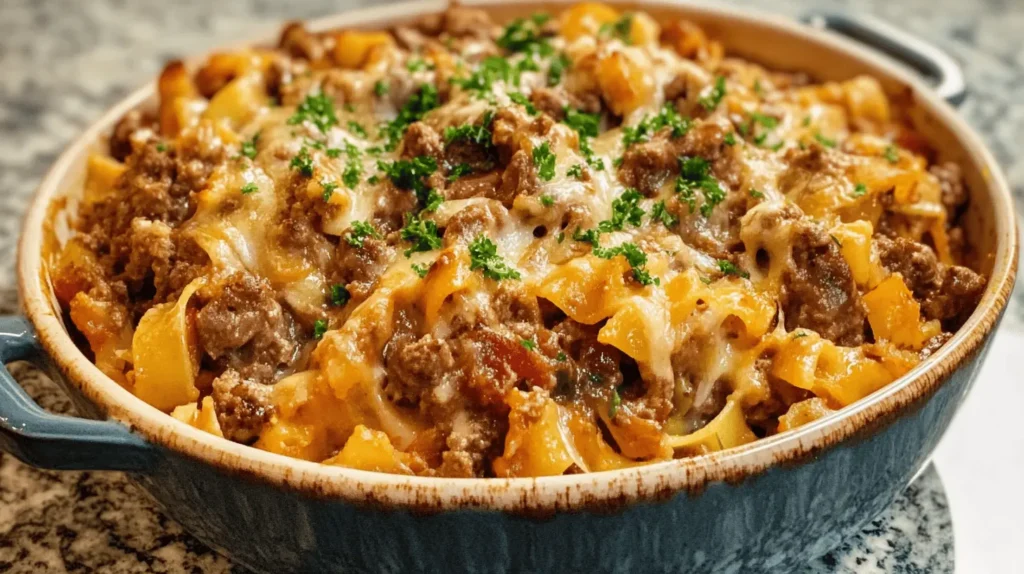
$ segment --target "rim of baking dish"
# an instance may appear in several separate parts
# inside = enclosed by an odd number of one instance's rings
[[[901,378],[860,401],[805,426],[724,451],[612,471],[550,477],[502,479],[496,478],[453,479],[386,474],[320,464],[275,454],[219,438],[177,420],[143,402],[101,372],[74,343],[51,306],[44,286],[42,264],[43,233],[53,195],[64,187],[70,168],[123,114],[152,97],[153,83],[134,92],[97,121],[62,154],[41,184],[26,215],[18,250],[19,291],[26,311],[44,347],[73,385],[114,419],[130,427],[151,442],[226,471],[310,495],[378,506],[434,511],[462,508],[492,509],[513,512],[544,512],[617,506],[640,500],[658,499],[684,490],[695,494],[711,481],[737,481],[782,463],[800,461],[899,415],[904,409],[935,391],[965,360],[976,353],[997,322],[1013,288],[1018,250],[1015,213],[1008,186],[995,160],[975,132],[920,81],[889,60],[849,40],[812,29],[778,16],[731,7],[695,5],[664,0],[655,0],[632,5],[767,25],[793,37],[828,47],[885,72],[913,89],[918,103],[952,129],[986,175],[994,216],[997,250],[988,284],[976,311],[946,345]],[[388,25],[445,9],[444,1],[395,4],[349,12],[308,21],[306,25],[315,30],[341,26]],[[558,0],[541,4],[521,4],[523,14],[544,6],[568,5],[570,0]],[[501,0],[477,0],[466,3],[474,7],[501,9]]]

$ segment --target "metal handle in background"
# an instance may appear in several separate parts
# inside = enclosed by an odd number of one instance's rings
[[[52,414],[38,406],[13,378],[5,366],[0,366],[0,451],[9,453],[24,462],[38,468],[58,470],[116,470],[140,472],[152,467],[156,453],[154,447],[117,422],[90,420]],[[0,360],[4,364],[17,360],[37,361],[43,354],[30,323],[22,317],[0,317]]]
[[[817,28],[836,32],[881,51],[914,69],[935,83],[935,92],[953,106],[959,105],[965,98],[967,91],[963,72],[957,63],[948,55],[940,49],[906,32],[873,17],[841,13],[810,12],[801,17],[801,21]]]

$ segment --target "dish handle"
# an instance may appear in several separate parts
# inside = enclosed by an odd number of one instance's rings
[[[866,15],[812,11],[803,15],[800,20],[815,28],[832,31],[862,43],[882,52],[910,67],[933,82],[938,95],[953,106],[958,106],[966,98],[967,90],[964,75],[960,67],[953,58],[937,47],[883,21]]]
[[[47,360],[30,323],[24,317],[9,316],[0,318],[0,358],[5,366],[0,369],[0,452],[5,452],[36,468],[56,470],[112,470],[141,472],[153,467],[157,453],[153,446],[121,424],[113,420],[99,421],[52,414],[41,408],[17,383],[6,367],[9,362],[23,360],[42,366]]]

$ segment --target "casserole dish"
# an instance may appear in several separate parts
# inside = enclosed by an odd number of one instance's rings
[[[805,70],[826,79],[866,72],[878,77],[892,93],[908,85],[919,102],[918,126],[944,153],[964,164],[974,197],[967,228],[977,249],[992,256],[980,266],[991,278],[980,307],[947,347],[898,382],[862,402],[796,432],[718,454],[594,476],[535,479],[449,481],[384,476],[293,461],[216,440],[186,428],[141,403],[98,373],[67,337],[47,293],[42,257],[52,199],[79,187],[84,152],[115,119],[150,95],[141,91],[90,131],[65,155],[44,184],[27,220],[20,258],[23,299],[45,349],[85,399],[80,406],[91,415],[103,413],[136,429],[133,435],[115,423],[68,422],[11,411],[8,446],[35,464],[63,467],[99,467],[138,471],[142,482],[171,513],[204,540],[225,549],[244,564],[265,569],[458,570],[713,569],[734,565],[748,569],[780,568],[828,549],[844,534],[883,508],[924,462],[969,385],[980,352],[1003,307],[1012,282],[1016,245],[1011,205],[996,168],[975,138],[950,112],[914,80],[855,47],[783,23],[725,12],[682,10],[739,53],[755,54],[765,44],[774,49],[756,58],[773,67]],[[365,13],[318,25],[378,25],[437,8],[428,6]],[[25,324],[11,321],[7,359],[24,357],[35,348],[18,333]],[[675,10],[651,4],[653,14]],[[496,9],[499,21],[513,16]],[[7,400],[8,409],[25,404]]]

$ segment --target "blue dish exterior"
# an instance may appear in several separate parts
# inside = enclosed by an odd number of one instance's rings
[[[714,482],[698,493],[679,492],[667,500],[640,503],[613,511],[561,513],[548,517],[519,516],[493,511],[465,510],[428,514],[312,497],[217,468],[159,446],[150,445],[117,423],[88,421],[37,413],[27,423],[11,419],[11,396],[23,393],[5,371],[0,383],[5,398],[0,416],[5,438],[3,449],[13,453],[37,452],[30,462],[43,467],[69,467],[60,462],[81,445],[40,436],[32,430],[42,423],[49,431],[84,442],[91,458],[75,457],[77,468],[129,470],[174,519],[208,545],[221,549],[236,561],[258,572],[787,572],[828,551],[887,507],[926,462],[970,387],[988,347],[988,336],[974,357],[967,358],[935,392],[884,423],[801,461],[788,461],[735,483]],[[32,356],[33,338],[23,319],[0,319],[0,354],[7,360]],[[81,413],[99,418],[99,409],[68,388]],[[21,432],[11,434],[12,422]]]

